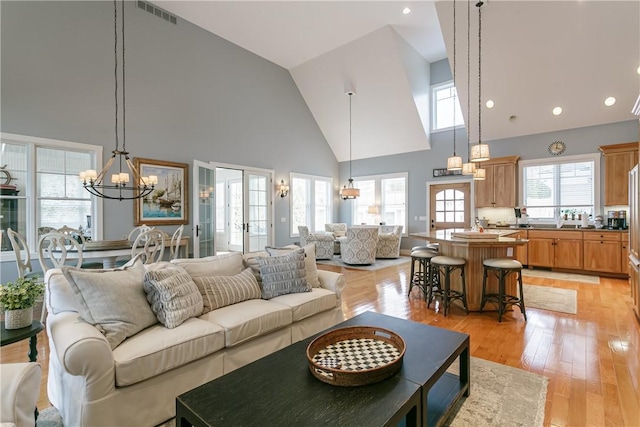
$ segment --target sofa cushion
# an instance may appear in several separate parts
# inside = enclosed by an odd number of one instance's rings
[[[204,305],[202,315],[213,310],[250,299],[259,299],[261,296],[260,288],[250,268],[247,268],[239,274],[232,276],[219,276],[197,277],[194,280],[201,295]]]
[[[200,319],[215,323],[225,329],[225,347],[232,347],[257,337],[262,336],[272,331],[286,327],[292,323],[292,310],[287,306],[260,299],[252,299],[211,311],[201,316]]]
[[[143,280],[145,272],[142,262],[138,260],[131,266],[126,266],[121,269],[105,270],[80,269],[73,267],[63,267],[62,271],[69,283],[79,304],[79,314],[86,322],[95,326],[106,338],[113,350],[125,339],[158,322],[147,300],[143,285]]]
[[[313,287],[320,287],[320,281],[319,283],[316,261],[316,249],[315,244],[308,244],[302,247],[305,253],[305,264],[306,278],[309,285]],[[268,247],[264,247],[270,256],[278,256],[286,254],[294,250],[300,249],[298,245],[289,245],[281,248]]]
[[[169,265],[168,268],[146,271],[144,278],[144,289],[147,294],[147,300],[159,321],[168,328],[175,328],[189,318],[201,315],[203,311],[203,301],[201,293],[189,274],[179,265]]]
[[[181,266],[190,274],[192,278],[198,277],[219,275],[217,276],[232,276],[240,273],[244,268],[242,254],[237,252],[230,253],[201,258],[175,259],[170,262]]]
[[[218,351],[224,347],[224,330],[219,325],[196,318],[190,318],[178,327],[173,329],[168,329],[158,324],[146,329],[126,340],[113,351],[115,366],[116,386],[126,386],[140,382]]]
[[[275,297],[270,301],[289,306],[292,310],[293,323],[322,312],[331,310],[336,308],[337,298],[336,294],[330,290],[319,288],[314,288],[311,292],[303,293],[294,293]]]
[[[265,258],[256,258],[260,266],[260,271],[262,278],[262,298],[267,299],[290,293],[303,292],[309,292],[312,288],[306,281],[305,259],[304,250],[300,248],[285,255]]]

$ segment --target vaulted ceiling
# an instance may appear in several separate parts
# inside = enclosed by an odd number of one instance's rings
[[[429,63],[446,58],[453,66],[453,2],[411,1],[174,1],[154,1],[158,6],[289,70],[309,108],[339,161],[349,160],[349,98],[344,94],[349,84],[356,92],[352,99],[352,159],[358,159],[426,149],[430,147]],[[482,109],[482,140],[487,141],[634,119],[631,111],[640,89],[640,1],[507,1],[489,0],[482,8],[482,101],[493,100],[496,107]],[[456,79],[463,115],[467,118],[467,101],[471,106],[470,139],[478,141],[478,10],[473,1],[469,9],[471,19],[467,26],[467,1],[457,0],[456,5]],[[467,89],[467,27],[470,33],[470,83]],[[617,99],[613,106],[606,107],[603,100],[611,95]],[[563,109],[562,115],[554,116],[551,111],[556,105]],[[412,10],[408,15],[401,12],[406,6]]]

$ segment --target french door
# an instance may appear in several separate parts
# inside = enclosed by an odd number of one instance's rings
[[[198,205],[201,209],[195,210],[199,216],[194,218],[195,227],[194,234],[194,256],[204,257],[221,252],[247,252],[263,250],[265,246],[271,245],[273,240],[272,171],[253,169],[240,166],[210,163],[194,162],[194,167],[198,172],[194,172],[194,186],[200,195],[211,194],[208,198],[198,198]]]

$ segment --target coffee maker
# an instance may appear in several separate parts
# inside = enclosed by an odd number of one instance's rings
[[[608,229],[627,229],[626,215],[626,211],[621,210],[619,211],[608,211],[607,226]]]

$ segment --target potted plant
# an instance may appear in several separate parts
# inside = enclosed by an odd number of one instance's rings
[[[20,278],[15,281],[0,286],[0,304],[3,308],[5,313],[5,329],[17,329],[30,326],[33,320],[33,307],[36,300],[44,291],[44,283],[38,282],[36,277],[31,278]]]

